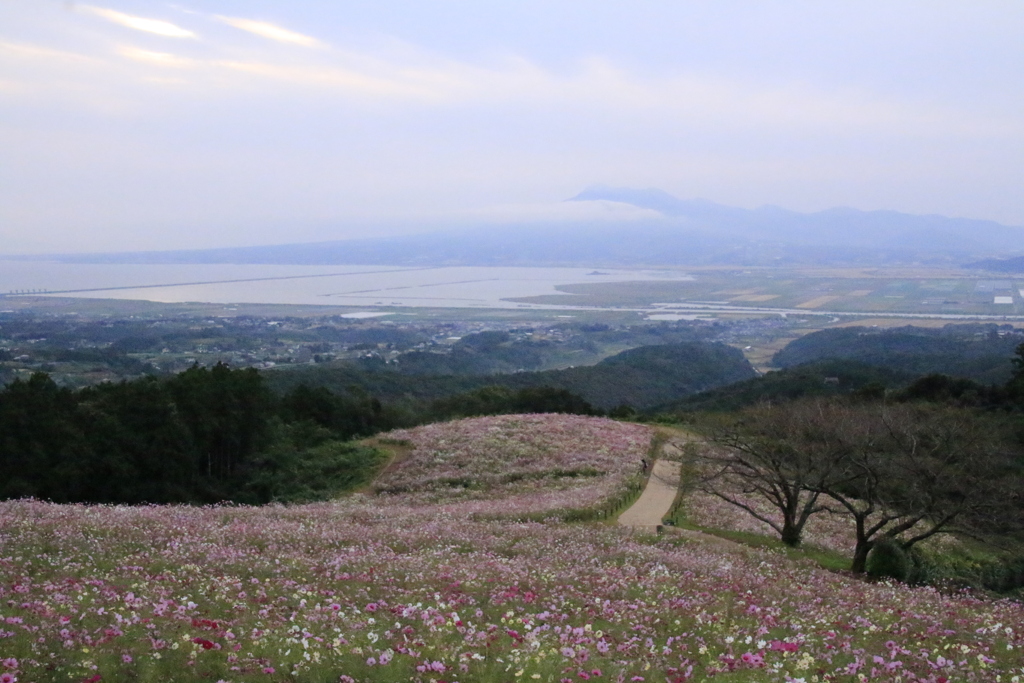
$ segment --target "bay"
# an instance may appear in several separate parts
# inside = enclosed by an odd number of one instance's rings
[[[15,296],[23,294],[110,299],[142,300],[169,303],[183,302],[324,305],[347,307],[390,306],[460,308],[552,308],[544,305],[516,303],[508,299],[558,293],[557,286],[571,284],[693,279],[684,272],[673,270],[620,270],[577,268],[477,267],[426,267],[418,268],[358,265],[342,266],[301,266],[242,264],[141,265],[135,264],[72,264],[53,261],[0,261],[0,295]]]

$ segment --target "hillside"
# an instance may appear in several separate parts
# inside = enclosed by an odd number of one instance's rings
[[[784,369],[825,359],[846,359],[888,369],[894,372],[918,376],[935,373],[968,378],[985,384],[1006,382],[1010,377],[1012,366],[1010,362],[1016,348],[1024,338],[1011,328],[1006,329],[993,325],[948,325],[940,330],[910,326],[890,329],[855,327],[827,329],[812,333],[795,340],[774,355],[773,364]]]
[[[586,517],[589,510],[610,511],[640,486],[639,465],[652,449],[653,428],[600,418],[555,414],[549,415],[512,415],[474,418],[390,432],[374,440],[378,443],[408,442],[412,450],[396,460],[372,483],[372,490],[380,494],[411,494],[418,501],[454,505],[465,514],[485,513],[509,519],[548,518],[553,516]],[[502,511],[496,514],[490,501],[502,498]]]
[[[776,371],[770,371],[758,377],[702,392],[655,408],[651,412],[731,411],[764,401],[786,401],[801,397],[842,395],[875,387],[895,388],[911,381],[917,376],[883,367],[878,367],[855,361],[839,359],[828,359],[795,366]]]
[[[325,387],[337,393],[345,393],[356,387],[383,400],[395,400],[410,397],[420,400],[432,400],[489,386],[500,386],[515,390],[536,387],[564,389],[582,397],[596,407],[609,409],[624,404],[639,408],[658,405],[696,392],[753,377],[755,373],[740,351],[721,343],[689,342],[635,348],[607,358],[592,366],[535,372],[489,375],[409,375],[394,369],[368,370],[356,364],[339,363],[331,367],[306,367],[282,369],[265,374],[269,385],[280,393],[301,384]]]
[[[681,681],[854,681],[858,674],[885,681],[1008,681],[1021,669],[1024,610],[1019,603],[858,580],[774,550],[749,548],[697,534],[647,534],[603,523],[566,523],[553,514],[540,521],[509,523],[510,512],[562,509],[562,485],[591,479],[583,469],[627,473],[649,438],[648,428],[577,417],[580,423],[524,417],[436,425],[382,437],[405,453],[379,481],[382,490],[399,480],[412,484],[413,493],[369,493],[327,503],[285,507],[61,506],[30,500],[0,502],[0,557],[4,557],[4,674],[11,680],[199,680],[323,682],[536,680]],[[446,473],[464,463],[466,486],[454,490]],[[516,481],[496,479],[506,467],[524,476]],[[591,456],[594,439],[608,447]]]

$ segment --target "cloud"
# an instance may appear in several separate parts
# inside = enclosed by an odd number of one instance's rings
[[[250,44],[239,44],[227,33],[191,43],[188,59],[160,51],[115,47],[120,56],[157,68],[199,66],[189,78],[195,96],[224,100],[240,90],[261,91],[276,97],[278,88],[288,88],[292,96],[305,90],[322,102],[324,96],[394,106],[409,103],[442,108],[500,107],[505,113],[515,111],[582,116],[594,126],[629,120],[644,120],[643,129],[660,129],[663,135],[683,135],[694,127],[723,132],[819,133],[848,137],[855,132],[921,138],[952,136],[977,139],[1023,138],[1020,122],[976,110],[967,103],[939,103],[884,95],[867,89],[754,79],[683,69],[655,74],[622,67],[609,59],[590,57],[567,69],[553,70],[533,60],[513,54],[486,62],[455,59],[391,39],[365,50],[331,49],[281,55]],[[276,42],[303,47],[325,47],[319,40],[263,20],[204,14],[205,18]],[[196,34],[173,23],[131,15],[86,4],[80,9],[123,26],[168,37],[195,38]],[[71,57],[54,49],[18,47],[22,57]],[[117,82],[107,84],[115,91]]]
[[[277,42],[300,45],[306,47],[314,47],[322,45],[317,39],[278,26],[272,23],[240,18],[217,16],[218,20],[233,27]]]
[[[194,67],[200,63],[194,60],[168,53],[151,51],[131,46],[120,46],[117,51],[120,55],[136,61],[159,65],[160,66],[181,68]]]
[[[261,78],[270,79],[293,85],[315,87],[319,93],[326,88],[345,95],[384,98],[414,99],[423,102],[432,101],[438,104],[445,99],[445,93],[433,88],[429,82],[414,78],[400,78],[388,73],[378,75],[359,70],[335,66],[305,65],[300,66],[280,65],[266,62],[219,60],[211,62],[211,66],[223,68]]]
[[[86,5],[80,5],[80,9],[105,19],[111,22],[133,29],[166,37],[179,38],[197,38],[196,34],[193,32],[166,21],[135,16],[109,9]]]
[[[61,50],[57,50],[43,46],[24,43],[13,43],[0,41],[0,51],[7,52],[10,56],[37,60],[43,60],[70,63],[95,62],[94,59],[84,55]]]

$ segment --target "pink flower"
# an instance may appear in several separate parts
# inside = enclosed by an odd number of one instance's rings
[[[0,675],[0,683],[16,683],[17,679],[13,674],[6,672]]]
[[[763,663],[763,657],[758,654],[747,652],[741,655],[741,660],[746,664],[750,666],[757,667],[761,666]]]
[[[274,667],[267,666],[269,667],[265,667],[262,669],[263,673],[270,674],[276,673]]]

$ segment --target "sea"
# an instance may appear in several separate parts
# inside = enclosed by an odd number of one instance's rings
[[[557,286],[584,283],[611,283],[694,279],[684,271],[530,267],[410,267],[359,265],[317,266],[240,264],[93,264],[46,261],[0,260],[0,296],[39,295],[179,303],[335,305],[341,307],[554,308],[546,305],[509,301],[518,298],[561,293]]]

